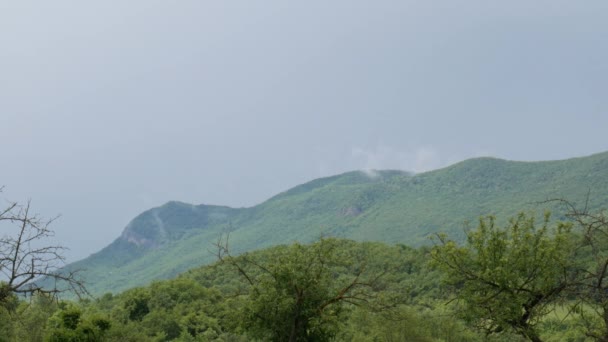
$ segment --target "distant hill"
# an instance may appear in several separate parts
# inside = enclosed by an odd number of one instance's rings
[[[232,250],[237,253],[294,241],[309,242],[323,236],[334,236],[363,241],[377,241],[417,246],[428,243],[429,234],[441,231],[449,233],[453,237],[463,237],[464,222],[470,221],[474,225],[479,216],[493,214],[504,220],[522,210],[540,212],[551,208],[559,219],[559,209],[539,202],[549,198],[564,198],[581,203],[590,191],[590,208],[608,208],[608,152],[585,157],[559,161],[517,162],[491,158],[470,159],[442,169],[415,175],[400,171],[352,172],[311,181],[279,194],[259,205],[248,208],[234,208],[173,202],[144,212],[132,220],[117,239],[105,248],[83,260],[68,265],[67,269],[81,269],[92,293],[116,292],[157,279],[173,277],[190,268],[215,261],[213,245],[220,235],[229,233]]]

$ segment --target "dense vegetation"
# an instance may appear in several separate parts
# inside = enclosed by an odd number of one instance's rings
[[[452,316],[440,295],[437,271],[428,268],[429,248],[415,249],[401,245],[391,246],[380,243],[359,243],[349,240],[323,239],[311,245],[283,245],[234,257],[224,254],[220,262],[188,271],[174,279],[154,282],[148,286],[132,289],[117,295],[107,294],[98,298],[76,302],[51,300],[44,296],[35,296],[26,300],[12,302],[2,310],[2,335],[8,340],[89,341],[148,341],[152,340],[207,341],[290,340],[294,308],[299,305],[299,315],[302,326],[295,341],[351,340],[356,341],[390,340],[397,341],[468,341],[479,337]],[[303,299],[299,302],[293,293],[300,293]]]
[[[533,217],[520,214],[503,227],[496,225],[493,218],[482,219],[478,227],[469,231],[467,242],[461,246],[442,235],[434,247],[411,248],[406,246],[328,238],[306,245],[299,244],[283,245],[236,256],[231,255],[224,240],[216,244],[219,262],[187,271],[174,279],[159,281],[115,295],[108,293],[103,296],[76,301],[60,301],[43,294],[20,300],[14,296],[0,305],[0,340],[7,341],[351,341],[591,341],[602,341],[608,327],[602,323],[604,299],[593,291],[588,275],[595,269],[592,264],[600,255],[588,249],[589,245],[581,236],[593,222],[601,222],[601,230],[608,227],[603,213],[588,215],[584,213],[579,224],[546,221],[537,226]]]
[[[81,261],[70,265],[67,269],[84,269],[82,275],[88,282],[90,292],[99,295],[109,291],[115,292],[146,284],[155,279],[165,279],[174,277],[195,265],[214,262],[216,256],[208,251],[219,235],[230,232],[232,249],[236,254],[295,241],[309,243],[324,235],[363,241],[378,241],[403,244],[415,247],[428,244],[429,236],[441,230],[460,242],[464,240],[463,223],[487,215],[495,215],[501,224],[524,208],[541,212],[546,209],[560,215],[559,207],[551,203],[538,203],[548,198],[567,198],[573,201],[582,201],[591,188],[589,208],[608,208],[608,198],[602,195],[608,193],[608,152],[587,157],[545,162],[514,162],[491,158],[480,158],[465,161],[440,170],[414,175],[398,171],[379,171],[369,175],[362,172],[353,172],[312,181],[280,194],[257,206],[237,209],[219,206],[199,205],[171,202],[143,213],[134,219],[125,229],[121,237],[101,251]]]

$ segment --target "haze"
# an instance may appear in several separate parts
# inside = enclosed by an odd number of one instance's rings
[[[483,154],[513,160],[564,159],[608,150],[606,135],[608,124],[608,1],[583,1],[332,1],[63,1],[0,1],[0,184],[7,186],[1,197],[21,201],[32,198],[34,208],[44,216],[63,215],[54,225],[57,239],[71,250],[68,255],[70,262],[94,253],[118,237],[127,222],[142,211],[170,200],[249,207],[293,186],[317,178],[357,169],[401,169],[422,172]]]

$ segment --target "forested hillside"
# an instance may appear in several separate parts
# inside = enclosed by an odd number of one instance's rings
[[[567,269],[568,275],[576,274],[575,264],[589,259],[585,256],[569,254],[570,249],[550,235],[543,225],[531,224],[521,230],[521,236],[528,234],[535,237],[524,243],[501,249],[497,244],[487,244],[488,255],[517,256],[519,262],[506,261],[499,268],[468,253],[479,250],[473,242],[460,247],[450,243],[418,248],[374,242],[358,242],[340,239],[322,239],[307,245],[298,244],[282,245],[237,256],[232,255],[225,239],[216,245],[219,262],[192,269],[171,280],[156,281],[146,286],[78,301],[58,301],[43,294],[19,302],[16,298],[0,306],[0,340],[15,341],[295,341],[463,341],[594,341],[588,334],[608,331],[601,325],[601,312],[594,313],[594,302],[580,303],[582,286],[576,291],[546,297],[526,320],[530,324],[525,331],[507,315],[522,315],[527,304],[524,298],[537,299],[536,291],[545,291],[562,283],[546,280],[560,278],[554,267],[537,257],[547,256],[556,261],[573,258]],[[519,237],[512,232],[515,225],[486,230],[480,226],[469,235],[491,239],[493,232],[498,233],[508,245]],[[469,256],[473,259],[460,264],[464,272],[450,274],[450,263],[442,263],[443,256]],[[483,274],[484,278],[468,277],[466,273]],[[493,299],[485,299],[489,305],[478,305],[485,295]],[[575,239],[577,232],[563,231],[571,237]],[[547,227],[561,227],[560,223],[552,222]],[[527,248],[534,245],[541,248],[537,250]]]
[[[107,294],[93,300],[57,303],[42,297],[35,297],[30,305],[24,302],[15,310],[20,313],[15,320],[23,323],[4,327],[4,336],[12,336],[19,340],[34,340],[30,326],[46,327],[36,331],[35,335],[53,341],[91,340],[96,341],[234,341],[265,340],[288,341],[291,330],[289,319],[295,304],[291,288],[299,288],[302,298],[300,316],[310,339],[322,341],[331,338],[347,341],[370,341],[374,340],[461,341],[480,340],[480,336],[464,326],[462,321],[454,320],[442,304],[437,272],[428,268],[427,257],[430,250],[374,243],[359,243],[348,240],[323,239],[311,245],[283,245],[235,257],[223,253],[223,262],[193,269],[172,280],[161,281],[115,295]],[[306,332],[301,332],[297,340],[302,342]]]
[[[608,207],[608,152],[585,157],[558,161],[534,162],[518,162],[489,158],[470,159],[439,170],[414,175],[399,171],[352,172],[315,180],[288,190],[254,207],[238,208],[170,202],[142,213],[129,223],[120,237],[104,249],[81,261],[69,265],[67,269],[81,269],[92,293],[97,294],[120,291],[134,286],[146,284],[155,279],[170,278],[195,266],[216,261],[212,246],[221,235],[229,233],[233,252],[238,253],[295,241],[303,243],[314,241],[322,236],[331,236],[363,241],[376,241],[416,246],[428,244],[430,235],[436,232],[446,232],[458,240],[463,241],[465,222],[475,222],[479,216],[494,214],[502,221],[524,210],[533,210],[539,213],[546,209],[552,209],[559,219],[560,212],[554,203],[540,203],[549,198],[562,198],[581,203],[588,197],[590,209]]]

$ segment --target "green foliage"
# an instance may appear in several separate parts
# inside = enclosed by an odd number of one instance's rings
[[[358,342],[375,341],[391,341],[398,342],[403,341],[426,342],[445,341],[460,342],[478,341],[482,338],[464,325],[462,321],[455,319],[454,315],[444,307],[439,305],[433,309],[401,305],[393,310],[386,312],[375,312],[367,310],[355,309],[349,319],[347,328],[341,331],[337,340]]]
[[[150,292],[145,289],[135,289],[130,291],[126,294],[127,298],[124,302],[124,308],[127,313],[128,320],[135,321],[141,321],[150,311],[148,304],[151,298]]]
[[[461,316],[476,327],[489,333],[498,333],[509,330],[533,340],[540,340],[535,327],[546,314],[559,296],[570,285],[575,236],[571,232],[571,225],[559,223],[553,227],[549,227],[549,214],[545,215],[543,225],[537,228],[533,216],[519,215],[503,228],[496,226],[494,217],[481,219],[478,228],[468,233],[466,246],[460,246],[440,235],[438,239],[440,243],[433,251],[433,259],[436,265],[447,273],[447,283],[456,289],[456,295],[459,300]]]
[[[19,303],[17,296],[4,281],[0,281],[0,307],[9,312],[14,311],[17,307]]]
[[[14,336],[14,327],[13,320],[11,314],[7,309],[0,305],[0,342],[11,341]]]
[[[110,329],[112,324],[109,318],[97,315],[90,315],[85,318],[82,309],[74,304],[69,303],[62,305],[63,307],[54,314],[48,321],[49,328],[47,334],[46,341],[51,342],[97,342],[106,341],[106,334]]]
[[[110,313],[115,320],[107,335],[119,340],[159,340],[194,339],[213,340],[221,335],[222,331],[219,321],[221,317],[225,315],[223,299],[219,291],[212,288],[205,288],[192,279],[181,277],[171,281],[156,282],[145,288],[138,288],[127,291],[117,296],[106,294],[92,304],[95,308]]]
[[[35,294],[31,298],[19,300],[19,298],[13,295],[10,301],[3,306],[0,304],[0,341],[43,341],[44,335],[44,331],[48,318],[52,316],[57,309],[56,301],[50,296],[43,294]]]
[[[300,330],[299,340],[374,341],[497,341],[523,341],[524,337],[505,331],[487,336],[481,335],[476,330],[481,326],[487,330],[499,326],[490,318],[475,319],[473,314],[483,314],[490,309],[501,318],[517,312],[511,302],[526,306],[524,288],[537,293],[550,289],[551,279],[561,280],[552,270],[557,250],[579,240],[567,240],[569,227],[549,224],[536,225],[530,217],[521,216],[502,228],[490,219],[483,220],[483,229],[471,232],[467,248],[446,241],[447,247],[413,249],[407,246],[334,239],[325,239],[310,245],[296,244],[279,246],[249,253],[218,263],[193,269],[172,280],[160,281],[115,295],[106,294],[96,299],[76,302],[55,302],[46,296],[18,302],[15,312],[2,317],[8,320],[6,334],[0,335],[0,341],[222,341],[289,340],[291,336],[290,323],[296,315],[307,329]],[[529,326],[546,341],[587,341],[591,326],[602,327],[593,305],[577,303],[570,292],[561,297],[533,308]],[[431,254],[438,258],[438,253],[444,257],[455,255],[486,277],[492,276],[506,291],[497,291],[496,299],[489,297],[492,291],[481,285],[472,285],[453,274],[448,279],[458,296],[472,303],[446,304],[453,298],[438,282],[446,265],[438,269],[429,266]],[[353,286],[353,292],[342,292],[357,279],[366,286]],[[588,263],[577,254],[572,261],[576,266]],[[341,292],[348,300],[332,302]],[[251,277],[251,284],[235,265]],[[297,294],[301,294],[301,305],[297,308]],[[530,281],[521,282],[526,273]],[[557,258],[567,259],[567,253]]]
[[[339,242],[334,239],[323,239],[309,246],[298,244],[276,247],[272,260],[260,262],[252,260],[245,256],[238,258],[228,257],[224,260],[232,265],[249,281],[252,288],[244,313],[243,327],[254,336],[263,340],[282,341],[327,341],[334,337],[338,329],[344,304],[348,303],[357,304],[367,302],[370,295],[367,290],[372,287],[375,276],[363,275],[364,267],[362,260],[347,259],[337,251]],[[335,277],[331,271],[340,268],[347,268],[350,263],[361,270],[353,277]],[[258,268],[260,272],[255,275],[244,270],[244,264]]]
[[[301,318],[306,318],[306,340],[321,340],[333,337],[338,338],[347,327],[353,310],[370,310],[380,312],[391,310],[397,302],[413,301],[407,293],[409,288],[415,287],[421,274],[428,275],[423,255],[416,250],[403,246],[389,246],[378,243],[358,243],[346,240],[326,239],[316,244],[280,246],[233,258],[255,280],[257,291],[236,271],[233,265],[225,262],[192,270],[173,280],[152,283],[147,287],[130,290],[116,296],[108,294],[85,306],[107,313],[112,317],[111,328],[105,335],[109,340],[134,340],[216,341],[242,341],[254,338],[282,340],[285,334],[272,335],[283,327],[285,316],[293,317],[295,301],[293,295],[294,288],[298,287],[306,299],[299,312]],[[374,286],[354,286],[354,292],[343,292],[352,295],[363,296],[365,305],[358,307],[346,302],[327,303],[356,279],[368,283],[381,273]],[[133,310],[138,307],[146,307],[147,313],[139,315],[131,315],[145,310]],[[319,307],[327,304],[320,315]],[[432,284],[419,287],[433,288]],[[265,266],[266,271],[256,265]]]

